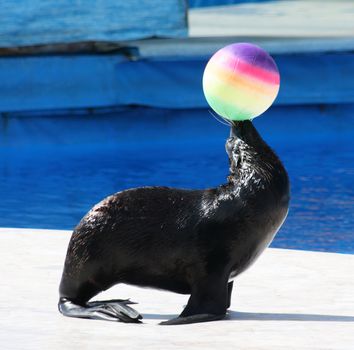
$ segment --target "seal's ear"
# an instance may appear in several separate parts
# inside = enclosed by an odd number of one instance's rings
[[[228,156],[230,159],[231,160],[234,147],[235,139],[234,137],[230,136],[226,141],[225,146],[226,154],[227,152]]]

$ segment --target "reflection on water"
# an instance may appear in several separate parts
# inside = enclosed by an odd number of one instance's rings
[[[214,121],[206,111],[181,111],[145,110],[136,108],[131,110],[92,117],[79,116],[35,117],[11,117],[1,135],[0,189],[2,196],[0,207],[0,227],[25,227],[71,229],[91,206],[107,195],[127,188],[148,185],[163,185],[188,188],[202,188],[215,186],[225,181],[228,165],[223,143],[229,131]],[[313,107],[288,109],[279,107],[274,109],[265,117],[260,118],[254,122],[265,139],[276,151],[285,164],[291,179],[292,199],[288,218],[271,246],[277,247],[354,253],[354,118],[335,107],[325,112]]]

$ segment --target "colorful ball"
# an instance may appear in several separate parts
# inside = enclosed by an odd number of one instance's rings
[[[238,43],[229,45],[221,49],[214,54],[209,61],[206,66],[203,77],[203,90],[207,101],[211,107],[216,113],[225,118],[231,120],[246,120],[255,118],[264,112],[271,106],[277,95],[279,90],[280,80],[279,72],[275,63],[271,56],[258,46],[247,43]]]

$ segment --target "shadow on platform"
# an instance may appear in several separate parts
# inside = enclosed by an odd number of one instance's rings
[[[226,320],[235,321],[299,321],[322,322],[354,322],[354,316],[328,315],[315,314],[279,313],[261,313],[245,312],[229,311],[227,315]],[[177,314],[153,314],[143,314],[143,319],[151,319],[162,320],[174,318],[178,316]]]

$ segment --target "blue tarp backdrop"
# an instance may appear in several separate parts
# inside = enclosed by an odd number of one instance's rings
[[[198,7],[217,6],[222,6],[235,4],[242,3],[253,2],[253,3],[257,2],[261,2],[270,1],[268,0],[189,0],[189,6],[192,7]],[[279,1],[277,0],[272,0],[275,1]]]
[[[4,0],[0,2],[0,47],[12,47],[45,44],[63,43],[87,41],[117,41],[155,37],[182,37],[187,35],[187,19],[186,15],[187,5],[185,0],[108,0],[104,1],[92,0],[81,1],[77,0],[46,1],[36,0],[19,0],[15,1]]]
[[[135,105],[170,108],[201,108],[208,107],[202,91],[202,76],[208,57],[191,57],[187,59],[169,57],[132,61],[118,54],[107,54],[105,55],[81,55],[10,57],[0,59],[0,112],[14,112],[56,109],[95,108],[114,106]],[[273,55],[281,74],[281,89],[275,104],[305,104],[354,103],[354,85],[351,78],[354,73],[354,54],[349,52],[338,53],[294,54]]]

